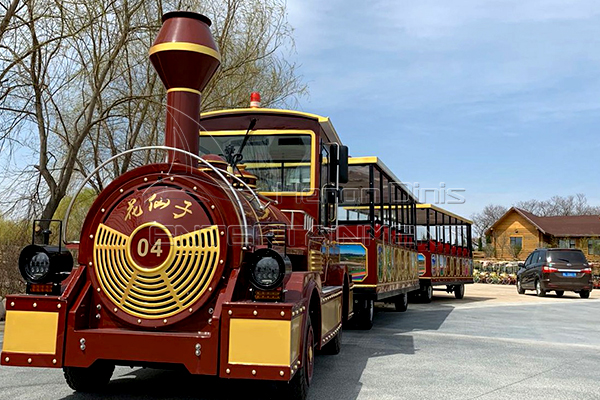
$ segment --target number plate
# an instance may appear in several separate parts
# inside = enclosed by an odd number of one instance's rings
[[[565,272],[561,275],[563,275],[563,277],[575,277],[578,275],[574,272]]]

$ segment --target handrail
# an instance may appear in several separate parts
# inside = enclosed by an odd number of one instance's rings
[[[62,228],[64,244],[67,245],[80,243],[76,241],[71,242],[67,241],[68,221],[72,208],[76,199],[85,186],[89,181],[98,171],[111,162],[118,158],[128,154],[140,151],[155,150],[176,151],[193,158],[199,161],[211,169],[225,182],[234,195],[241,214],[244,230],[244,247],[249,246],[248,229],[248,224],[242,203],[235,189],[222,173],[232,177],[244,185],[250,192],[259,205],[263,208],[261,203],[255,191],[248,186],[244,181],[228,171],[222,170],[215,167],[204,159],[197,155],[182,149],[166,146],[145,146],[124,151],[104,161],[85,178],[75,193],[70,202],[63,220]]]

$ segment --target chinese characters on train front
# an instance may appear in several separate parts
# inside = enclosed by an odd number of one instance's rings
[[[124,218],[125,221],[129,220],[133,217],[139,217],[145,213],[143,212],[152,212],[156,210],[163,210],[167,208],[171,205],[171,199],[164,200],[161,196],[159,199],[155,193],[146,200],[147,206],[140,202],[138,205],[138,199],[129,199],[127,207],[127,212]],[[174,208],[173,212],[173,219],[178,219],[183,217],[188,214],[192,216],[192,209],[191,211],[192,202],[184,199],[181,204],[174,204],[172,208]]]

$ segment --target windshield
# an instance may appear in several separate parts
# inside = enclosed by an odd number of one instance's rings
[[[548,262],[556,262],[577,263],[587,263],[586,259],[581,251],[572,251],[568,250],[566,251],[548,251]]]
[[[246,170],[258,177],[257,184],[258,191],[267,193],[290,192],[310,192],[313,186],[311,182],[311,151],[312,137],[308,134],[263,134],[259,132],[252,132],[242,153],[243,158],[240,163],[246,165]],[[209,132],[200,136],[200,155],[213,154],[224,156],[227,146],[233,146],[234,153],[238,151],[245,135],[217,135],[211,136]]]

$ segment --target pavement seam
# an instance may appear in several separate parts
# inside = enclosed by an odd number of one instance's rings
[[[559,368],[564,366],[574,364],[576,360],[572,360],[565,364],[558,365],[548,369],[524,378],[520,380],[504,385],[494,389],[471,398],[469,399],[478,399],[491,394],[497,392],[501,390],[515,385],[531,379],[542,375]]]
[[[592,345],[572,343],[542,341],[536,340],[513,338],[473,335],[441,332],[424,330],[422,331],[417,331],[399,332],[395,335],[408,335],[443,336],[466,339],[472,339],[484,341],[488,341],[492,339],[496,341],[500,341],[510,343],[515,343],[527,345],[534,345],[548,347],[546,346],[568,347],[572,347],[595,350],[600,350],[600,345]],[[394,329],[385,329],[389,331]]]

